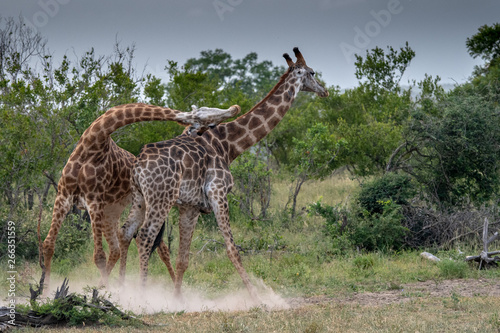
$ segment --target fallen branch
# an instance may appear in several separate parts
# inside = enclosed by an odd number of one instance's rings
[[[488,220],[486,217],[483,227],[483,251],[479,255],[475,256],[467,256],[465,261],[475,261],[479,262],[479,269],[485,268],[487,266],[498,266],[497,262],[500,262],[500,257],[492,257],[493,255],[500,254],[500,251],[488,251],[488,246],[500,236],[497,230],[492,236],[488,237],[488,233],[489,225]]]
[[[74,293],[68,294],[68,281],[66,278],[55,293],[54,300],[43,305],[43,309],[32,299],[32,309],[27,313],[23,313],[7,307],[0,308],[0,331],[12,327],[26,326],[37,327],[55,325],[59,325],[93,323],[97,323],[103,318],[105,314],[109,316],[115,316],[123,320],[130,321],[135,321],[147,326],[147,324],[133,316],[123,312],[119,309],[110,301],[98,295],[98,291],[94,288],[89,302],[86,296],[78,295]],[[92,313],[83,311],[74,311],[79,308],[93,309]],[[50,308],[46,305],[52,305]]]

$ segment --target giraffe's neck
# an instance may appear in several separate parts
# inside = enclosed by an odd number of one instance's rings
[[[293,71],[289,69],[266,97],[257,104],[248,112],[242,116],[231,122],[221,124],[217,127],[225,137],[222,141],[227,150],[230,163],[246,150],[261,140],[272,131],[281,120],[291,106],[299,90],[297,79],[292,75]]]
[[[135,104],[127,104],[114,107],[110,109],[94,121],[88,129],[82,134],[82,140],[87,140],[88,145],[92,143],[99,145],[103,145],[108,143],[111,134],[119,128],[132,123],[145,121],[162,120],[172,120],[177,121],[179,120],[178,115],[184,112],[167,108],[139,103]]]

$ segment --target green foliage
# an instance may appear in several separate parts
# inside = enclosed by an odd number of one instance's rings
[[[458,261],[449,259],[441,260],[437,265],[440,272],[440,276],[444,279],[463,279],[468,277],[470,269],[468,263],[463,260]]]
[[[404,245],[404,237],[408,230],[402,226],[403,217],[400,206],[389,200],[384,202],[381,201],[382,209],[381,213],[371,213],[355,205],[350,212],[344,208],[328,206],[317,202],[309,206],[312,213],[315,213],[325,218],[325,231],[328,236],[332,238],[332,242],[333,247],[339,254],[344,253],[350,247],[355,246],[370,251],[375,251],[379,250],[384,251],[401,249]]]
[[[408,118],[411,105],[411,90],[402,91],[399,84],[405,70],[414,56],[414,52],[407,45],[398,52],[390,46],[388,54],[378,47],[367,52],[366,57],[357,56],[356,67],[356,74],[359,79],[367,78],[356,88],[347,90],[342,94],[336,89],[332,89],[330,98],[318,101],[324,110],[321,114],[321,118],[334,126],[334,131],[337,137],[345,139],[349,144],[349,148],[339,155],[339,163],[348,166],[351,173],[360,176],[379,174],[385,170],[392,153],[401,144],[404,125]]]
[[[417,83],[418,88],[420,89],[420,93],[417,98],[416,102],[423,113],[435,116],[439,116],[441,113],[441,109],[438,105],[443,102],[443,101],[446,96],[444,90],[439,83],[441,79],[438,75],[436,78],[426,74],[423,80]]]
[[[230,166],[231,174],[233,175],[235,184],[233,188],[233,192],[241,210],[253,221],[267,219],[267,210],[269,206],[271,198],[271,179],[272,171],[269,164],[269,153],[260,143],[256,148],[245,152],[236,159]]]
[[[466,199],[477,205],[486,202],[498,194],[498,187],[500,180],[498,171],[499,161],[500,137],[498,111],[498,106],[488,98],[482,97],[472,85],[466,85],[456,89],[444,99],[440,116],[424,115],[419,109],[414,115],[414,120],[411,130],[414,136],[421,138],[422,143],[419,148],[420,154],[415,155],[412,161],[412,170],[418,182],[422,184],[434,202],[446,205],[456,205]]]
[[[349,228],[351,232],[352,243],[368,251],[382,250],[380,251],[397,250],[402,248],[404,244],[404,236],[408,230],[402,226],[403,217],[400,206],[390,201],[385,201],[383,205],[382,213],[378,214],[370,214],[366,211],[354,218]]]
[[[330,174],[338,165],[336,158],[340,150],[348,144],[344,139],[337,139],[332,135],[328,126],[322,123],[317,123],[307,129],[305,136],[301,139],[294,139],[293,151],[290,160],[291,164],[290,167],[297,174],[302,175],[308,179],[322,179]]]
[[[342,233],[346,225],[343,226],[344,221],[349,213],[346,208],[339,205],[335,207],[330,206],[322,204],[320,199],[319,200],[309,205],[309,210],[311,214],[315,214],[319,215],[325,219],[325,227],[324,231],[326,235],[332,236],[336,236]]]
[[[318,98],[312,94],[301,93],[297,97],[286,115],[267,137],[265,138],[275,160],[282,166],[287,166],[291,164],[291,153],[294,147],[294,140],[300,140],[305,136],[307,128],[311,125],[320,122],[320,111],[323,109],[319,102],[326,99]]]
[[[54,254],[54,258],[63,258],[72,254],[76,257],[71,259],[76,260],[81,256],[78,255],[91,237],[91,227],[89,222],[81,219],[81,217],[75,214],[68,214],[64,222],[64,228],[61,228],[56,243],[56,250]]]
[[[466,42],[466,46],[470,55],[474,58],[479,57],[483,58],[486,61],[490,62],[500,58],[500,23],[496,23],[491,26],[484,25],[479,28],[477,33],[471,37],[467,38]]]
[[[397,205],[405,205],[409,203],[407,202],[417,194],[411,178],[407,174],[387,173],[381,177],[369,182],[364,183],[357,199],[361,207],[370,214],[380,214],[382,213],[387,202],[389,201]]]
[[[352,263],[355,267],[359,269],[364,270],[372,269],[375,265],[376,261],[376,256],[372,253],[368,254],[366,254],[355,257]]]
[[[374,120],[370,120],[363,124],[349,124],[341,119],[337,128],[337,133],[348,142],[348,149],[344,150],[339,156],[339,162],[348,165],[351,172],[356,175],[361,176],[367,176],[375,174],[379,174],[384,171],[392,152],[396,149],[401,139],[401,135],[402,127],[392,122],[382,122]]]
[[[332,171],[339,166],[338,162],[336,158],[340,150],[347,145],[346,141],[342,139],[337,139],[330,132],[329,127],[321,123],[316,123],[306,131],[305,136],[301,139],[293,138],[294,145],[290,160],[289,168],[292,176],[292,182],[289,201],[292,201],[291,214],[291,218],[295,217],[296,204],[298,195],[302,186],[306,181],[314,179],[322,179],[331,174]]]
[[[361,56],[357,55],[355,64],[356,68],[356,77],[359,79],[366,78],[368,81],[370,86],[385,89],[391,91],[397,90],[399,89],[398,85],[406,69],[409,65],[411,61],[415,56],[415,53],[409,46],[407,41],[405,46],[398,51],[389,45],[387,55],[382,48],[377,47],[367,52],[364,60]]]
[[[263,98],[267,93],[276,83],[281,75],[286,69],[282,66],[275,66],[269,61],[264,61],[258,62],[258,55],[254,52],[250,53],[243,58],[234,60],[231,55],[220,49],[201,51],[199,59],[192,58],[187,60],[184,67],[199,73],[206,73],[209,80],[214,80],[224,86],[224,90],[230,90],[238,89],[246,96],[255,102]]]

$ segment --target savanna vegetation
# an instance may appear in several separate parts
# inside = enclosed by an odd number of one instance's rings
[[[490,230],[497,229],[500,219],[500,24],[482,27],[464,42],[471,56],[485,61],[472,72],[469,81],[445,91],[438,76],[426,75],[422,82],[404,82],[404,72],[418,54],[408,43],[400,47],[375,48],[357,56],[355,75],[360,83],[352,89],[329,86],[330,98],[322,99],[302,93],[284,119],[270,135],[230,165],[236,183],[230,196],[231,221],[235,242],[239,245],[247,271],[284,297],[336,297],[354,293],[400,290],[403,284],[457,278],[499,278],[497,271],[478,271],[463,262],[465,255],[478,253],[484,217],[490,220]],[[268,93],[285,69],[252,53],[238,60],[220,49],[205,51],[181,64],[168,60],[165,68],[170,78],[167,83],[135,66],[134,47],[116,43],[113,54],[99,56],[93,49],[55,62],[42,36],[14,18],[0,19],[0,264],[7,267],[8,220],[16,223],[16,265],[19,272],[19,293],[27,292],[27,284],[38,282],[38,246],[36,227],[40,213],[42,238],[47,234],[59,174],[81,134],[93,120],[112,106],[134,102],[144,102],[188,111],[191,105],[225,107],[239,103],[244,113]],[[287,312],[270,313],[257,309],[241,314],[160,314],[156,317],[143,317],[153,323],[168,321],[171,331],[196,327],[196,331],[256,331],[255,320],[269,331],[356,331],[355,326],[329,326],[327,322],[366,325],[364,332],[408,326],[410,330],[439,331],[457,324],[465,316],[470,317],[470,329],[481,327],[480,331],[497,331],[500,327],[498,299],[478,295],[465,299],[455,293],[434,302],[419,294],[407,294],[410,301],[388,308],[360,308],[336,303]],[[226,255],[213,215],[203,215],[197,227],[192,246],[192,260],[185,278],[186,284],[203,291],[210,296],[240,287],[241,282]],[[89,218],[75,207],[64,223],[57,241],[53,273],[97,282],[98,273],[92,262],[92,241]],[[145,143],[167,140],[181,133],[182,128],[175,123],[153,122],[125,126],[112,135],[122,148],[136,154]],[[172,211],[165,237],[176,257],[176,210]],[[168,273],[155,254],[149,267],[152,276],[162,276],[168,284]],[[424,249],[447,259],[437,265],[421,260],[417,254]],[[131,246],[129,274],[138,273],[137,250]],[[446,317],[449,327],[436,324],[437,312]],[[200,327],[194,324],[209,320],[212,326]],[[389,311],[395,315],[388,319],[383,311]],[[477,323],[477,313],[485,316]]]

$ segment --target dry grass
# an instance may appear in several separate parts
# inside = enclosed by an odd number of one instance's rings
[[[334,175],[322,181],[311,181],[304,184],[297,198],[297,206],[299,210],[311,203],[321,199],[323,203],[333,206],[340,203],[347,203],[350,197],[356,193],[359,189],[359,182],[350,178],[348,172],[343,172]],[[273,192],[272,205],[278,210],[283,209],[287,201],[289,195],[290,183],[288,179],[285,180],[273,182]]]
[[[481,297],[459,298],[455,302],[453,295],[449,297],[433,298],[414,297],[399,303],[380,306],[344,304],[336,302],[321,303],[285,311],[267,311],[256,308],[245,312],[209,312],[187,313],[167,313],[151,315],[142,317],[150,326],[135,328],[113,328],[107,327],[89,328],[84,331],[117,332],[133,332],[137,331],[158,332],[304,332],[312,333],[317,332],[471,332],[498,332],[500,328],[500,318],[499,313],[500,301],[499,297]],[[63,329],[66,332],[82,332],[80,328]],[[62,329],[48,329],[44,332],[58,332]],[[24,331],[35,331],[33,328]]]

